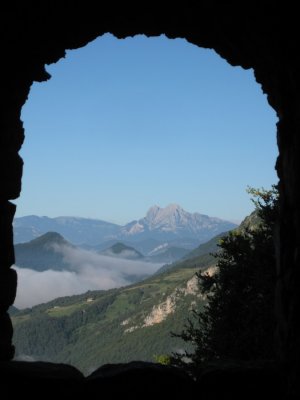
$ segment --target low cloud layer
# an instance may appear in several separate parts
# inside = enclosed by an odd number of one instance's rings
[[[17,297],[14,305],[20,309],[46,302],[58,297],[83,293],[89,290],[109,289],[127,285],[132,282],[132,277],[141,278],[154,273],[162,265],[142,261],[128,260],[100,255],[94,252],[66,246],[58,246],[55,250],[63,255],[64,260],[69,266],[69,270],[58,271],[50,270],[39,272],[31,269],[15,267],[18,273],[18,286]]]

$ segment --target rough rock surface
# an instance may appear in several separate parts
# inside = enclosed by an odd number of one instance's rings
[[[278,369],[268,363],[260,365],[234,364],[226,365],[222,364],[208,365],[198,372],[198,376],[195,380],[178,368],[152,363],[136,361],[125,364],[108,364],[101,367],[86,378],[75,368],[64,364],[55,364],[43,362],[0,362],[1,392],[5,393],[9,392],[11,396],[15,395],[30,396],[30,398],[37,398],[53,396],[60,398],[66,395],[86,398],[91,395],[100,398],[111,398],[118,397],[134,399],[151,398],[159,399],[163,398],[186,399],[193,397],[203,400],[226,399],[234,400],[260,398],[282,398],[283,383]]]
[[[199,2],[173,3],[169,7],[161,2],[149,2],[142,4],[107,2],[102,9],[97,2],[89,0],[67,1],[26,1],[20,2],[6,2],[1,10],[0,21],[1,60],[0,71],[1,86],[0,123],[0,271],[1,287],[6,287],[6,292],[1,294],[0,319],[5,318],[6,309],[14,296],[16,283],[7,272],[13,263],[12,223],[15,207],[10,201],[20,195],[23,162],[18,153],[24,140],[24,131],[20,115],[33,81],[41,82],[50,78],[44,65],[56,62],[65,55],[65,50],[79,48],[107,31],[120,38],[142,33],[151,36],[165,34],[170,38],[184,38],[198,46],[213,49],[231,64],[254,69],[256,79],[268,97],[269,104],[276,110],[278,117],[277,132],[279,155],[276,167],[280,178],[281,214],[277,240],[278,260],[278,281],[276,290],[278,357],[287,372],[287,393],[300,396],[300,386],[298,378],[300,374],[300,326],[299,322],[300,308],[300,143],[299,95],[300,81],[298,54],[299,50],[299,15],[296,4],[281,0],[277,2]],[[0,325],[1,335],[0,359],[7,360],[13,357],[12,336],[10,325],[4,322]]]

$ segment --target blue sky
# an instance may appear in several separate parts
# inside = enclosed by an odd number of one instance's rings
[[[156,204],[162,207],[176,202],[189,212],[198,212],[231,220],[242,220],[253,208],[246,190],[247,185],[267,188],[278,181],[274,167],[277,155],[276,136],[276,117],[260,87],[254,80],[253,71],[231,66],[212,51],[199,48],[181,39],[171,40],[164,37],[148,38],[141,36],[119,40],[107,33],[82,49],[68,51],[66,58],[46,68],[53,77],[47,82],[34,84],[22,112],[26,137],[21,153],[25,161],[22,193],[17,202],[17,217],[31,214],[53,216],[67,215],[97,218],[122,224],[143,217],[149,207]]]

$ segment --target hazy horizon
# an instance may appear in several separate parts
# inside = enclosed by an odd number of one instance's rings
[[[53,219],[58,218],[74,218],[92,220],[96,220],[108,222],[118,225],[123,226],[133,221],[136,221],[140,219],[144,218],[149,209],[155,205],[152,205],[145,210],[144,214],[132,220],[121,223],[113,221],[101,219],[99,218],[87,217],[80,215],[57,215],[53,216],[33,214],[18,215],[17,214],[15,218],[20,218],[25,217],[36,216],[42,218],[44,217]],[[192,214],[197,214],[208,215],[203,213],[199,211],[189,212],[191,211],[184,209],[182,206],[183,210]],[[244,218],[240,220],[226,220],[227,221],[239,225],[242,221]],[[209,215],[209,217],[214,218],[218,218],[224,220],[225,220],[225,219],[216,215]],[[167,207],[168,205],[165,206],[161,206],[157,205],[162,209]],[[246,214],[245,217],[247,216]]]

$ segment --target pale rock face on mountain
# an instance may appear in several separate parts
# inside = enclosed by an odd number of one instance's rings
[[[211,217],[197,213],[189,213],[177,204],[171,204],[166,207],[162,208],[156,205],[150,208],[144,218],[126,225],[122,230],[122,235],[133,238],[137,236],[141,237],[143,236],[165,238],[166,240],[170,240],[178,238],[196,238],[199,242],[204,241],[217,234],[234,228],[236,226],[230,222],[222,220],[218,218]]]
[[[148,212],[144,220],[147,223],[150,230],[161,229],[165,231],[175,231],[181,226],[186,226],[188,223],[189,216],[192,215],[183,210],[179,205],[171,204],[165,208],[161,208],[157,206],[151,207]]]
[[[95,246],[110,241],[121,242],[125,242],[131,245],[139,251],[145,254],[164,243],[168,243],[168,246],[191,249],[219,234],[235,228],[237,226],[230,222],[197,213],[189,213],[177,204],[171,204],[166,207],[162,208],[156,205],[150,208],[145,217],[122,226],[99,220],[70,217],[60,217],[54,218],[31,216],[15,218],[14,223],[14,235],[15,243],[27,242],[50,231],[59,233],[70,242],[76,245],[85,245]]]
[[[144,231],[144,226],[142,225],[137,222],[138,223],[134,223],[132,226],[128,226],[128,233],[134,235],[134,234],[138,234]]]

